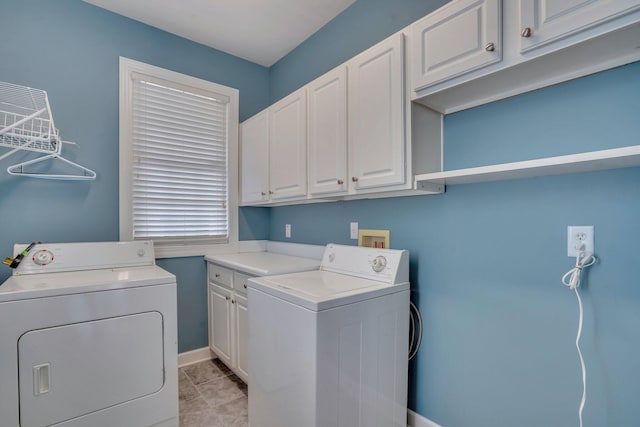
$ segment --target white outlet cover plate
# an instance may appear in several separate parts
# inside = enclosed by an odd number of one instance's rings
[[[285,227],[285,238],[291,238],[291,224],[286,224]]]
[[[359,230],[357,222],[351,222],[350,225],[350,239],[358,240],[359,236],[358,230]]]
[[[567,256],[572,257],[577,257],[580,252],[580,246],[584,244],[584,252],[594,253],[594,226],[569,226],[567,234]]]

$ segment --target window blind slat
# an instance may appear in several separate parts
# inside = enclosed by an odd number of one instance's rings
[[[211,123],[220,124],[224,122],[226,114],[226,105],[221,108],[198,109],[173,103],[166,103],[162,101],[147,100],[135,105],[133,111],[140,115],[149,114],[172,119],[170,118],[193,120],[197,123],[196,119],[201,120],[204,124]],[[140,95],[143,96],[142,92]]]
[[[227,185],[227,97],[219,96],[224,102],[187,91],[137,79],[134,83],[133,134],[133,144],[132,197],[134,237],[191,237],[228,238]]]

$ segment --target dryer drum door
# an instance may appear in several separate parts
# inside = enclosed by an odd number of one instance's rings
[[[20,417],[20,427],[42,427],[66,421],[159,391],[164,385],[163,324],[162,315],[156,311],[29,331],[22,335],[18,342]]]

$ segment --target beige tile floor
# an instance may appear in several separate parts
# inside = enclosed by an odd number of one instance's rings
[[[211,360],[184,367],[179,369],[179,405],[180,427],[248,427],[247,385],[218,360]]]

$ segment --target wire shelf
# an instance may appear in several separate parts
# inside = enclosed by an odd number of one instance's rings
[[[54,124],[46,92],[42,90],[8,83],[0,82],[0,146],[10,148],[46,153],[59,153],[60,147],[58,132]]]
[[[13,84],[0,81],[0,146],[11,149],[0,155],[1,160],[19,151],[24,150],[46,154],[45,155],[7,167],[8,174],[45,179],[68,180],[92,180],[97,177],[94,171],[62,157],[61,152],[64,141],[60,139],[58,130],[54,124],[47,93],[43,90]],[[73,173],[55,173],[46,171],[34,171],[32,165],[41,164],[46,161],[50,165],[55,161],[60,164],[70,167],[79,172]]]

